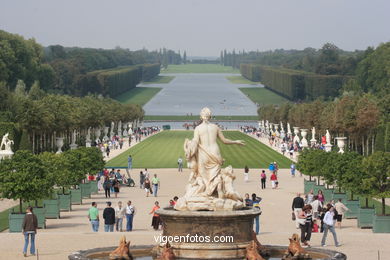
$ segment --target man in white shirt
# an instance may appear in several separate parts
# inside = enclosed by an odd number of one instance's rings
[[[178,171],[181,172],[183,171],[183,160],[181,156],[178,158]]]
[[[321,244],[324,248],[326,245],[325,243],[326,241],[328,230],[330,230],[333,236],[335,242],[335,246],[338,247],[341,245],[338,243],[334,225],[334,207],[331,205],[329,204],[327,205],[328,209],[325,215],[323,220],[324,224],[324,229]]]
[[[123,219],[126,213],[126,208],[123,207],[121,201],[118,202],[118,207],[115,208],[116,224],[116,231],[118,231],[122,232],[124,230],[122,229],[123,223]]]
[[[128,201],[126,209],[126,214],[125,212],[127,222],[126,225],[126,231],[132,231],[133,227],[133,219],[135,214],[135,210],[134,206],[131,205],[131,201]]]

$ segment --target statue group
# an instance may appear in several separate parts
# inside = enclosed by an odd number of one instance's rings
[[[244,145],[244,142],[240,140],[230,140],[225,138],[220,128],[216,125],[209,122],[211,115],[211,111],[207,108],[203,108],[200,114],[202,123],[195,128],[193,140],[186,139],[184,145],[185,154],[188,166],[191,171],[189,181],[186,188],[185,195],[179,199],[175,207],[176,210],[208,210],[212,211],[221,210],[231,210],[240,209],[244,207],[243,199],[238,192],[234,190],[233,183],[235,177],[233,173],[233,168],[230,166],[223,168],[222,167],[224,161],[222,157],[216,140],[219,139],[225,144],[233,144]]]
[[[1,144],[0,146],[0,150],[11,151],[12,151],[11,145],[15,143],[13,141],[9,139],[9,133],[6,133],[2,138]],[[4,150],[3,148],[4,146]]]

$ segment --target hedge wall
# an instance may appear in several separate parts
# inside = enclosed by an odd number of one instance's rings
[[[131,89],[136,87],[137,84],[139,84],[142,78],[142,66],[131,66],[127,67],[122,67],[113,69],[94,71],[90,72],[85,75],[81,76],[78,82],[79,90],[80,88],[81,95],[85,95],[89,93],[96,93],[104,95],[108,95],[112,97],[116,96]]]
[[[146,81],[150,80],[154,78],[161,73],[160,72],[161,65],[159,63],[157,64],[146,64],[142,65],[142,81]]]
[[[243,77],[256,82],[260,81],[269,89],[293,101],[302,100],[313,100],[319,97],[335,97],[339,95],[339,91],[345,81],[348,77],[336,75],[320,75],[302,71],[265,66],[256,64],[240,64],[240,70]]]

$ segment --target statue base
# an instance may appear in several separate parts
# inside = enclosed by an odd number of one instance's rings
[[[76,144],[70,144],[70,149],[73,150],[77,149],[78,145]]]
[[[91,147],[91,141],[86,141],[86,146],[87,148]]]
[[[160,215],[162,222],[164,223],[162,236],[171,239],[167,241],[161,241],[161,244],[155,248],[157,255],[161,255],[165,242],[169,242],[172,247],[174,253],[177,258],[196,259],[243,259],[246,254],[246,247],[250,244],[253,239],[253,219],[262,213],[259,209],[245,208],[241,210],[225,211],[179,211],[167,209],[159,209],[156,213]]]
[[[0,150],[0,160],[4,159],[8,159],[6,158],[10,159],[13,155],[14,153],[12,151],[8,150]]]
[[[326,152],[330,152],[332,148],[332,145],[330,144],[326,144],[324,145],[325,149]]]

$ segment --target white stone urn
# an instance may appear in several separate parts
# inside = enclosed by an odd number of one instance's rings
[[[301,144],[303,148],[309,147],[308,146],[308,142],[306,138],[307,134],[307,131],[309,130],[305,129],[301,129],[301,137],[302,135]]]
[[[293,127],[295,136],[294,136],[293,140],[294,144],[297,143],[301,142],[300,141],[300,139],[298,135],[299,133],[299,127]]]
[[[344,153],[345,141],[348,138],[344,137],[336,137],[335,140],[336,138],[338,149],[339,147],[339,153]]]
[[[62,152],[62,148],[64,144],[64,138],[62,137],[56,137],[56,145],[58,149],[56,153],[57,154],[63,153]]]

